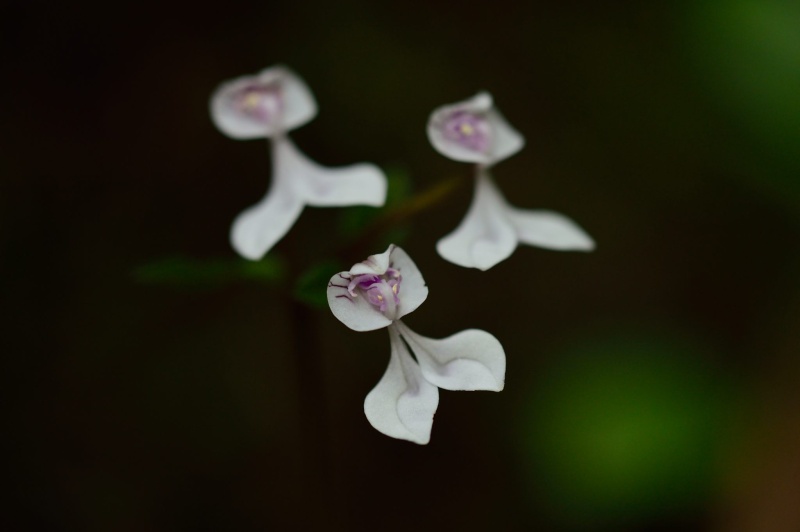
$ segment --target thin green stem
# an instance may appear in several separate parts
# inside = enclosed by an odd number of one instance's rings
[[[421,212],[439,204],[445,199],[465,181],[462,177],[453,177],[442,181],[430,187],[426,190],[414,196],[408,201],[389,210],[380,216],[369,225],[352,241],[344,246],[337,255],[345,259],[365,255],[373,242],[379,238],[382,233],[389,229]]]

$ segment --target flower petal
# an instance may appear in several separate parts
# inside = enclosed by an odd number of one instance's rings
[[[290,173],[275,172],[271,186],[264,198],[258,203],[239,214],[234,221],[230,233],[230,240],[233,247],[241,256],[251,260],[259,260],[286,234],[299,216],[303,208],[303,203],[292,184],[292,177]]]
[[[358,294],[352,295],[348,292],[348,284],[350,280],[350,272],[341,272],[330,279],[327,289],[327,297],[329,305],[334,316],[351,329],[357,331],[368,331],[388,327],[392,322],[363,296]]]
[[[509,215],[512,223],[516,229],[520,242],[540,247],[557,250],[574,250],[591,251],[596,247],[592,238],[574,222],[566,216],[552,211],[540,210],[526,210],[513,208]]]
[[[434,415],[438,405],[438,389],[424,378],[419,366],[415,363],[394,327],[390,327],[391,357],[386,371],[380,381],[367,396],[364,403],[364,408],[367,419],[373,427],[385,435],[414,442],[420,444],[428,444],[430,437]]]
[[[493,132],[492,143],[489,154],[488,164],[494,164],[509,157],[522,149],[525,143],[524,137],[514,128],[508,122],[495,108],[491,108],[486,115]]]
[[[469,210],[459,226],[451,233],[437,242],[437,251],[444,259],[461,266],[478,268],[485,271],[505,259],[512,254],[517,245],[517,235],[508,217],[509,207],[487,173],[482,172],[477,176],[474,196]]]
[[[284,109],[282,119],[282,127],[285,132],[300,127],[314,118],[318,111],[317,105],[313,95],[305,82],[292,70],[282,65],[278,65],[261,71],[258,75],[259,81],[263,83],[269,83],[273,79],[278,79],[281,85],[284,101]]]
[[[364,163],[337,168],[329,168],[318,164],[307,157],[294,145],[288,137],[275,138],[275,151],[276,163],[288,169],[293,173],[306,204],[313,206],[328,207],[359,205],[382,206],[385,201],[387,189],[387,180],[382,171],[372,164]]]
[[[316,115],[317,109],[316,103],[309,89],[297,75],[286,67],[276,66],[262,71],[256,75],[247,75],[222,83],[213,93],[210,102],[211,119],[223,133],[232,138],[240,140],[267,137],[282,133],[306,123]],[[256,102],[250,106],[248,102],[248,90],[250,95],[256,97]],[[258,103],[259,97],[265,99]]]
[[[385,252],[378,254],[370,255],[365,261],[354,264],[349,273],[354,275],[367,274],[383,275],[389,267],[390,261],[390,256],[396,246],[391,243]]]
[[[431,339],[415,333],[402,322],[398,322],[397,327],[415,355],[424,376],[427,381],[441,388],[449,390],[478,390],[501,391],[504,386],[506,359],[502,345],[494,336],[485,331],[473,329],[463,331],[443,339]]]
[[[412,312],[416,309],[424,302],[428,295],[428,289],[419,269],[405,251],[398,247],[394,246],[390,255],[390,267],[398,270],[402,277],[399,294],[400,302],[397,318],[398,319]]]

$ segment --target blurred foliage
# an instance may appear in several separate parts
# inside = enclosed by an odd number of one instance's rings
[[[143,284],[162,285],[195,288],[212,288],[238,281],[246,281],[272,285],[284,279],[286,275],[286,268],[283,260],[278,255],[269,255],[258,261],[250,261],[242,259],[195,259],[179,256],[164,258],[137,267],[133,272],[133,276],[136,281]]]
[[[355,206],[342,209],[338,222],[339,233],[346,237],[354,237],[382,216],[388,210],[403,204],[411,195],[413,191],[412,179],[407,170],[395,166],[384,169],[387,179],[387,192],[386,201],[382,209],[365,206]]]
[[[674,338],[634,333],[626,335],[590,339],[563,354],[539,380],[524,415],[524,451],[532,468],[531,478],[535,479],[556,520],[579,527],[618,526],[625,522],[691,509],[707,500],[714,478],[717,457],[731,417],[723,381],[700,363],[706,354],[698,347]]]
[[[341,262],[331,259],[327,259],[316,263],[304,271],[299,277],[294,288],[294,296],[299,300],[315,308],[324,309],[328,309],[327,294],[327,285],[333,275],[346,269]]]
[[[752,160],[746,172],[759,187],[787,196],[796,202],[800,200],[800,159],[796,156],[800,151],[800,4],[794,0],[707,0],[691,3],[686,15],[685,25],[687,50],[697,68],[699,78],[708,91],[707,99],[739,124],[734,133],[744,136],[744,142],[756,142],[756,149],[744,150]],[[741,153],[734,158],[739,161]]]

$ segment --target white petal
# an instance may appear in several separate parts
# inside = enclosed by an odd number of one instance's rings
[[[229,137],[240,140],[267,137],[282,133],[306,123],[316,115],[317,109],[313,96],[303,81],[288,68],[277,66],[264,70],[256,75],[247,75],[222,83],[213,93],[210,102],[211,117],[216,126]],[[282,112],[276,114],[273,120],[262,120],[243,112],[237,101],[237,96],[248,86],[276,87],[281,95],[282,105]]]
[[[488,93],[482,92],[469,99],[456,103],[438,107],[431,113],[427,127],[428,138],[435,149],[445,156],[454,160],[463,162],[488,163],[491,159],[489,154],[470,149],[446,137],[444,132],[446,124],[452,114],[459,111],[465,111],[483,115],[492,107],[492,96]]]
[[[279,79],[282,88],[284,100],[284,108],[282,124],[283,131],[289,131],[307,123],[315,117],[318,111],[316,102],[310,90],[304,81],[297,74],[287,67],[281,65],[261,70],[258,75],[259,81],[268,83],[274,79]]]
[[[327,168],[307,158],[287,137],[275,138],[275,150],[276,162],[294,175],[306,204],[314,206],[327,207],[358,205],[383,206],[387,190],[387,179],[379,168],[371,164],[364,163],[338,168]]]
[[[418,361],[424,376],[429,382],[441,388],[451,390],[478,390],[501,391],[504,386],[506,359],[502,345],[494,336],[485,331],[474,329],[469,329],[443,339],[431,339],[412,332],[403,322],[398,322],[397,327],[410,346]]]
[[[512,254],[517,245],[517,236],[508,216],[510,208],[486,172],[482,172],[476,179],[475,193],[469,210],[459,226],[451,233],[437,242],[437,251],[443,258],[457,265],[487,270]]]
[[[359,331],[369,331],[386,327],[393,322],[376,308],[362,295],[357,292],[355,296],[349,294],[347,287],[350,280],[349,272],[341,272],[330,279],[327,289],[327,299],[332,312],[339,320],[352,330]]]
[[[507,158],[516,153],[524,147],[525,142],[524,138],[516,129],[512,127],[502,115],[494,107],[487,112],[487,116],[493,132],[492,145],[489,154],[489,164],[493,164]]]
[[[424,302],[428,295],[428,289],[422,276],[420,271],[405,251],[400,248],[394,246],[390,255],[390,266],[398,270],[402,277],[399,289],[399,294],[400,304],[397,319],[403,317],[416,309]]]
[[[532,210],[514,209],[510,214],[510,219],[515,227],[520,241],[530,245],[557,250],[573,250],[592,251],[595,246],[593,239],[574,222],[567,217],[555,212],[543,210]]]
[[[231,245],[242,256],[251,260],[259,260],[286,234],[299,216],[303,208],[303,203],[292,184],[292,176],[287,173],[275,172],[270,189],[260,202],[239,214],[234,221],[230,234]]]
[[[365,274],[383,275],[389,267],[390,261],[390,255],[396,246],[394,244],[390,244],[386,251],[380,254],[370,255],[365,261],[354,264],[349,273],[356,275]]]
[[[434,414],[438,406],[438,389],[423,377],[420,368],[411,357],[406,347],[393,327],[390,327],[391,357],[386,371],[380,381],[365,399],[364,408],[367,419],[374,428],[387,436],[411,441],[420,444],[429,443]]]

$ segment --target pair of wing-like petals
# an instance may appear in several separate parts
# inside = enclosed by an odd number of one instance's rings
[[[389,436],[422,444],[428,443],[432,429],[433,417],[438,405],[438,389],[501,391],[504,385],[506,360],[504,350],[496,338],[487,332],[475,329],[469,329],[443,339],[431,339],[415,333],[399,319],[417,308],[427,297],[428,289],[417,267],[402,249],[392,245],[388,250],[353,266],[350,271],[335,275],[328,285],[328,300],[333,314],[348,327],[357,331],[374,330],[387,327],[390,335],[391,354],[389,364],[381,380],[366,397],[364,405],[366,417],[375,429]],[[391,268],[399,272],[402,279],[399,294],[399,305],[394,319],[389,319],[363,297],[347,297],[346,280],[365,274],[383,275]]]

